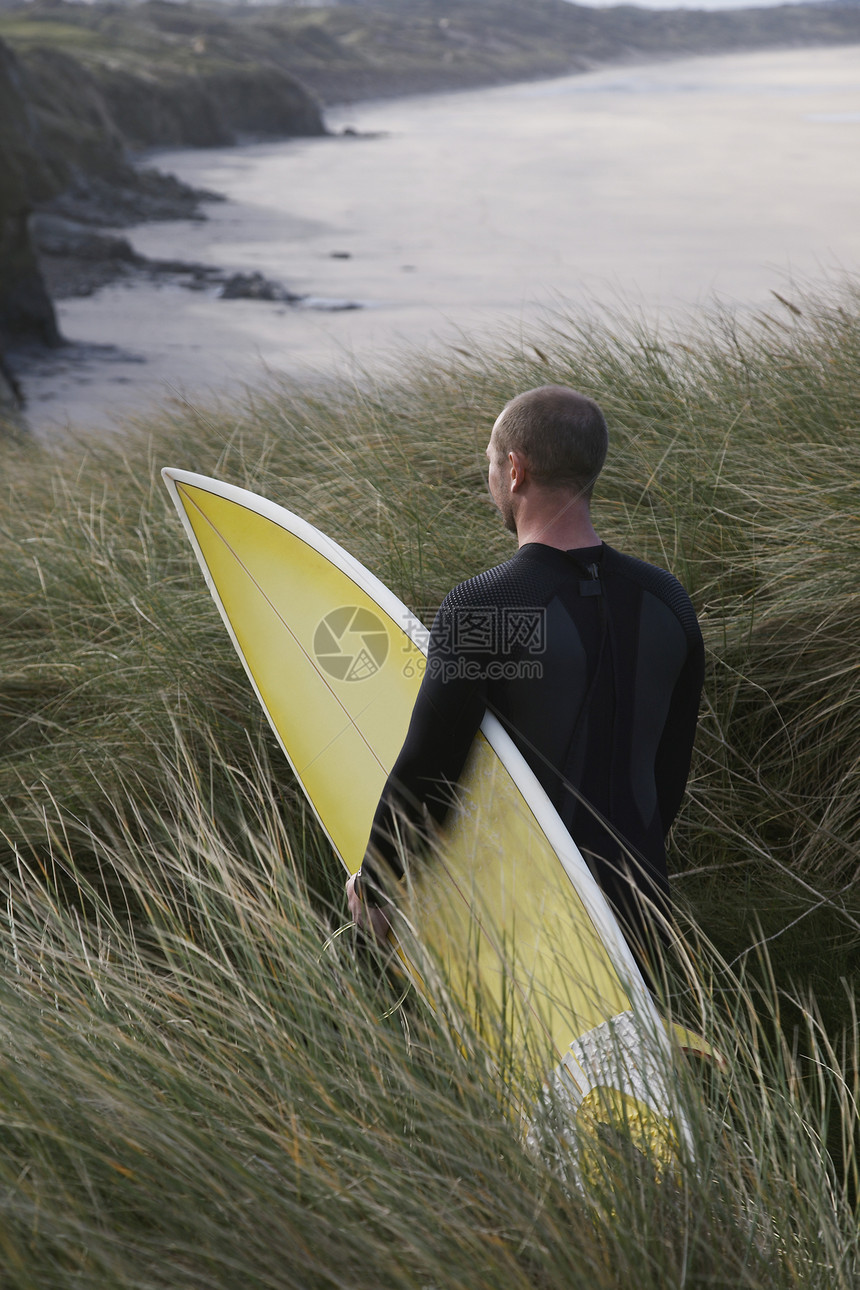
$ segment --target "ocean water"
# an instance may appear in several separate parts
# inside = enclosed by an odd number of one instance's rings
[[[166,397],[203,402],[259,384],[270,373],[302,376],[384,370],[428,349],[470,348],[497,334],[534,339],[558,311],[588,316],[614,309],[676,324],[716,300],[745,310],[772,306],[772,293],[860,267],[860,47],[678,60],[479,91],[356,104],[327,113],[330,128],[358,132],[324,139],[158,154],[152,162],[230,199],[210,206],[208,221],[139,226],[129,235],[145,255],[202,261],[233,271],[260,272],[308,298],[301,306],[217,298],[214,290],[193,293],[175,284],[112,287],[60,307],[61,327],[75,345],[30,376],[30,417],[36,432],[50,436],[66,425],[105,426]]]

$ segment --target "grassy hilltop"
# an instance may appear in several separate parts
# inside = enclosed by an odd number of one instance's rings
[[[165,410],[112,448],[93,441],[50,456],[22,439],[0,442],[0,835],[3,851],[4,1059],[0,1062],[4,1287],[469,1287],[812,1287],[853,1290],[860,1274],[856,1221],[860,1060],[855,995],[860,940],[857,680],[860,297],[850,283],[820,298],[787,295],[748,329],[729,318],[700,319],[681,342],[621,324],[589,327],[564,319],[522,342],[406,368],[399,383],[258,390],[244,408]],[[690,1123],[694,1154],[660,1176],[638,1152],[607,1142],[582,1188],[525,1149],[505,1109],[516,1092],[516,1063],[503,1076],[463,1016],[446,1026],[352,950],[345,936],[328,939],[344,917],[336,866],[298,797],[220,623],[157,473],[167,462],[214,473],[291,505],[341,541],[415,607],[433,606],[452,583],[509,554],[510,542],[488,504],[481,457],[495,412],[513,392],[547,380],[574,384],[599,398],[611,422],[613,452],[596,500],[597,525],[610,542],[675,569],[689,588],[706,634],[708,673],[693,773],[670,853],[680,918],[701,985],[667,964],[667,1006],[714,1038],[727,1060],[697,1084],[683,1067],[671,1076]]]

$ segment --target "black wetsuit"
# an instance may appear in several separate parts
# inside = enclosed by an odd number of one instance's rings
[[[399,874],[396,839],[403,836],[403,819],[420,828],[425,809],[435,821],[442,822],[485,708],[499,716],[543,786],[633,939],[644,929],[637,891],[665,909],[668,895],[664,839],[678,811],[688,774],[703,677],[703,642],[687,592],[671,574],[602,545],[568,552],[533,542],[522,547],[512,559],[456,587],[443,602],[432,628],[427,667],[404,743],[375,815],[364,873],[374,880],[374,853]]]

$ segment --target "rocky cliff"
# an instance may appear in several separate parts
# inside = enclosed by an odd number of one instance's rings
[[[173,30],[176,5],[151,6],[164,17],[165,31],[116,6],[88,6],[41,2],[0,15],[0,397],[15,387],[2,356],[6,345],[23,340],[52,346],[60,341],[53,307],[46,288],[33,238],[33,210],[41,206],[85,224],[120,224],[148,218],[177,217],[193,213],[199,197],[170,177],[139,169],[131,158],[146,147],[224,145],[249,136],[315,135],[325,132],[316,98],[286,71],[270,62],[231,57],[228,44],[209,55],[199,20],[182,37]]]
[[[13,335],[30,335],[47,344],[57,343],[58,335],[54,312],[41,276],[36,256],[29,237],[28,221],[34,202],[49,197],[55,190],[55,181],[44,155],[38,126],[24,90],[22,67],[8,47],[0,41],[0,172],[2,179],[0,186],[0,353],[3,339]]]

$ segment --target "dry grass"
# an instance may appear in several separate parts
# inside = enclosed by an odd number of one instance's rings
[[[435,366],[414,363],[397,385],[269,390],[235,411],[169,410],[114,447],[90,443],[50,456],[21,440],[4,442],[0,531],[0,827],[5,867],[3,1133],[3,1284],[17,1286],[520,1286],[851,1286],[856,1283],[857,1030],[851,981],[857,942],[857,590],[860,310],[851,285],[821,299],[805,298],[744,329],[729,317],[704,319],[682,345],[643,330],[558,324],[533,340]],[[622,1157],[584,1193],[574,1193],[523,1149],[503,1111],[504,1093],[416,1004],[380,1022],[393,999],[340,939],[320,953],[339,916],[338,873],[304,812],[265,727],[157,475],[164,463],[215,474],[285,502],[340,540],[413,606],[431,609],[452,584],[511,550],[485,495],[482,453],[497,409],[515,391],[550,380],[574,384],[599,398],[610,418],[614,451],[597,500],[597,525],[611,543],[674,568],[700,610],[710,661],[696,760],[672,855],[682,907],[695,903],[730,956],[777,890],[773,967],[748,956],[729,968],[713,950],[696,945],[703,995],[674,983],[666,1002],[705,1026],[730,1059],[699,1087],[680,1071],[697,1161],[663,1184]],[[844,1032],[805,992],[814,965],[839,996]],[[824,911],[837,945],[809,939]],[[799,957],[784,971],[777,952],[791,943]]]

